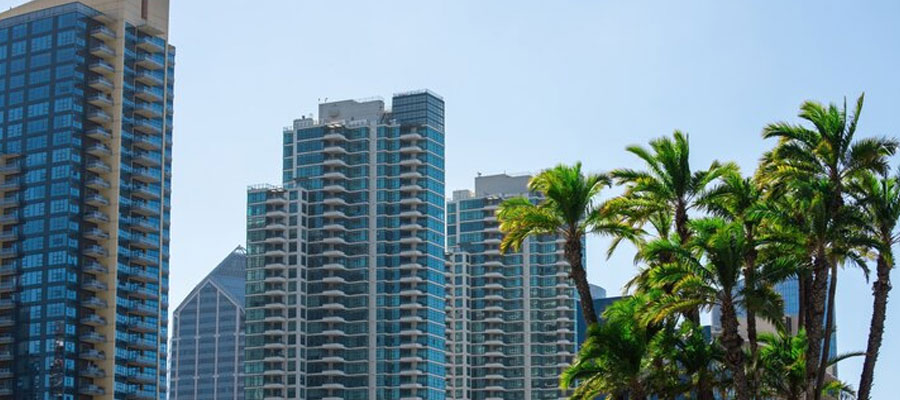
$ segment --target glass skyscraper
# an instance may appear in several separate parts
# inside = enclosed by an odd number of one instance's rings
[[[311,399],[445,399],[444,212],[444,101],[428,90],[394,95],[390,111],[382,100],[349,100],[319,104],[319,119],[301,118],[283,131],[283,178],[285,186],[303,189],[298,208],[306,211],[294,221],[303,227],[301,254],[279,253],[277,243],[271,242],[258,250],[282,259],[288,274],[287,299],[287,339],[299,343],[287,349],[288,369],[276,370],[267,361],[272,352],[252,352],[250,340],[251,299],[257,289],[262,297],[278,285],[274,283],[248,289],[247,399],[257,400],[276,396],[282,382],[297,390],[296,397]],[[249,237],[254,230],[278,226],[277,217],[253,219],[253,205],[268,200],[250,197],[248,224],[264,224],[248,226],[248,243],[253,264],[254,243],[269,236]],[[282,292],[275,288],[274,298],[262,299],[258,306],[265,308],[268,301],[277,302]],[[266,256],[260,268],[279,262]],[[286,218],[296,217],[289,211]]]
[[[559,390],[558,380],[561,373],[571,362],[576,350],[575,337],[576,300],[574,287],[568,275],[570,268],[564,257],[564,239],[558,235],[540,235],[526,239],[520,251],[502,254],[499,249],[502,237],[495,212],[503,200],[515,196],[527,196],[537,201],[536,195],[529,193],[527,187],[530,176],[510,176],[503,174],[475,178],[475,193],[466,190],[454,192],[452,201],[448,204],[447,309],[448,366],[447,379],[447,398],[471,400],[543,400],[568,398],[567,393]]]
[[[169,400],[240,400],[244,398],[243,385],[243,333],[246,254],[244,248],[240,247],[232,252],[207,276],[195,288],[173,312],[173,328],[171,346],[171,371]]]
[[[169,212],[174,50],[167,42],[168,0],[34,0],[0,14],[0,197],[0,355],[0,398],[31,399],[165,399],[168,287]]]

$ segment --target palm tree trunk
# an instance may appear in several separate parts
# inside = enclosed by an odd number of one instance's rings
[[[884,251],[889,253],[887,258],[884,253],[879,253],[877,261],[877,279],[873,286],[874,301],[866,354],[860,381],[858,400],[869,400],[874,377],[874,369],[879,353],[884,331],[884,325],[889,293],[891,289],[890,274],[892,266],[888,261],[888,257],[892,258],[889,250]]]
[[[573,281],[579,296],[585,322],[589,326],[597,324],[599,320],[594,308],[590,287],[586,277],[586,272],[583,266],[583,247],[580,238],[569,236],[566,240],[564,252],[567,261],[570,265],[571,269],[569,276]]]
[[[806,321],[808,320],[809,304],[809,290],[812,284],[812,281],[808,271],[798,271],[798,330],[805,330],[806,326]],[[795,334],[798,332],[792,332]]]
[[[747,337],[749,344],[751,362],[755,362],[758,356],[758,338],[756,316],[755,310],[752,307],[746,306],[747,332]],[[758,285],[755,275],[756,273],[756,266],[757,252],[755,247],[751,247],[746,258],[747,259],[744,271],[744,276],[745,286],[749,284]],[[759,379],[759,371],[751,370],[748,379],[748,388],[752,394],[758,393]],[[754,243],[755,239],[752,233],[752,225],[745,223],[745,228],[748,233],[747,243]]]
[[[647,397],[645,393],[644,389],[642,385],[636,382],[632,387],[627,400],[646,400]]]
[[[676,203],[674,216],[675,230],[682,245],[686,244],[690,238],[690,232],[688,228],[689,219],[687,213],[687,209],[684,200],[680,200]],[[698,325],[700,324],[700,312],[698,307],[685,312],[684,315],[686,319]]]
[[[730,295],[726,295],[722,305],[722,316],[723,334],[722,339],[726,352],[725,359],[733,375],[735,395],[737,400],[750,400],[750,393],[747,378],[745,371],[745,360],[743,350],[743,340],[738,331],[738,323],[735,309]]]
[[[827,292],[829,270],[827,261],[824,256],[824,249],[820,249],[814,260],[814,268],[811,287],[807,294],[809,310],[807,312],[806,328],[808,340],[807,351],[806,380],[806,388],[805,395],[807,400],[819,400],[816,390],[818,386],[817,379],[818,370],[822,348],[823,330],[823,321]]]
[[[831,269],[831,273],[829,281],[827,304],[828,304],[825,329],[823,340],[822,352],[817,377],[816,400],[821,399],[823,389],[825,381],[825,376],[828,365],[828,361],[830,357],[832,342],[831,340],[835,329],[835,301],[838,269],[836,264],[832,264]]]

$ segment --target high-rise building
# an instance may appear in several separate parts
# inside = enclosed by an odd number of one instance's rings
[[[193,289],[173,313],[173,328],[171,344],[169,400],[240,400],[244,398],[243,387],[243,333],[246,253],[243,247],[239,247],[231,253]]]
[[[304,290],[306,236],[303,224],[305,220],[305,193],[295,186],[258,185],[248,189],[247,230],[247,265],[245,303],[246,310],[244,375],[245,399],[292,399],[305,398],[303,388],[304,357],[305,353],[303,336],[305,311]]]
[[[247,360],[246,399],[257,400],[286,394],[292,398],[321,399],[441,399],[445,398],[444,221],[444,101],[428,90],[393,95],[391,110],[386,109],[384,101],[376,99],[320,103],[318,120],[303,117],[284,130],[283,188],[250,189],[248,235],[251,275],[256,268],[287,271],[288,283],[284,292],[280,283],[265,281],[257,287],[247,280]],[[297,191],[297,207],[282,214],[269,214],[280,200],[270,199],[276,190]],[[283,333],[287,341],[287,366],[279,370],[267,360],[280,361],[282,352],[266,343]],[[293,236],[295,224],[303,231],[285,243],[269,236],[273,226],[284,226]],[[283,293],[287,315],[274,311]],[[285,332],[277,330],[277,317],[286,316]],[[263,342],[250,342],[262,330]],[[284,247],[297,245],[297,254]],[[250,304],[258,293],[260,302]],[[264,210],[266,217],[253,217]],[[252,307],[264,309],[256,315]],[[257,250],[264,256],[253,257]]]
[[[607,293],[605,289],[597,285],[590,284],[590,290],[594,309],[599,318],[601,318],[607,307],[613,303],[623,298],[624,297],[607,297]],[[576,343],[579,349],[585,340],[588,326],[585,320],[580,298],[578,298],[578,304],[576,308]]]
[[[168,0],[34,0],[0,14],[0,156],[2,160],[0,242],[0,397],[22,399],[161,399],[165,397],[169,254],[169,215],[174,49],[168,42]]]
[[[527,238],[518,252],[500,253],[499,246],[502,236],[495,213],[502,200],[515,196],[527,196],[538,202],[537,194],[527,191],[528,176],[501,175],[476,177],[474,193],[468,190],[456,191],[448,206],[447,307],[448,368],[447,377],[447,398],[471,400],[511,399],[516,400],[566,399],[566,393],[558,389],[558,381],[561,371],[570,364],[575,353],[575,330],[576,306],[574,286],[568,276],[570,268],[564,257],[564,239],[559,235],[541,235]]]

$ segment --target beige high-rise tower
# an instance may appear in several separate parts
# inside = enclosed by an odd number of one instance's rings
[[[166,365],[172,118],[175,49],[168,43],[169,0],[34,0],[0,14],[0,210],[0,399],[164,399],[166,395]]]

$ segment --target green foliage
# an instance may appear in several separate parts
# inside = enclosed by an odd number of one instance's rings
[[[667,399],[679,397],[713,400],[712,393],[742,399],[796,399],[845,398],[854,394],[850,386],[824,374],[825,368],[858,352],[826,360],[833,317],[834,288],[839,267],[856,267],[868,276],[870,263],[877,262],[879,279],[874,288],[877,315],[873,316],[867,363],[873,369],[883,327],[883,312],[890,287],[888,272],[893,266],[892,246],[900,240],[896,225],[900,215],[900,176],[886,176],[889,163],[899,144],[894,138],[855,138],[863,102],[862,95],[852,109],[809,101],[802,104],[798,117],[806,124],[774,123],[764,127],[763,138],[778,140],[774,148],[763,155],[753,177],[745,177],[733,163],[714,162],[705,170],[692,170],[688,137],[680,132],[651,141],[648,147],[630,146],[625,149],[642,160],[643,170],[623,168],[581,179],[580,165],[555,167],[533,182],[532,190],[553,194],[537,205],[521,198],[504,204],[500,215],[509,236],[506,248],[520,243],[530,234],[568,231],[572,236],[594,231],[614,238],[610,251],[623,239],[635,243],[638,272],[627,286],[634,296],[615,304],[603,315],[607,322],[591,326],[584,346],[560,380],[562,388],[571,389],[575,399],[592,399],[604,393],[614,398],[642,399],[652,395]],[[801,308],[799,333],[793,336],[784,332],[798,329],[796,319],[785,325],[784,302],[773,286],[789,278],[799,280]],[[722,333],[709,339],[698,325],[697,310],[721,310]],[[606,186],[612,183],[623,186],[623,194],[600,203],[594,185]],[[872,380],[864,376],[860,393],[866,396]],[[757,320],[768,321],[767,331],[757,332]]]

